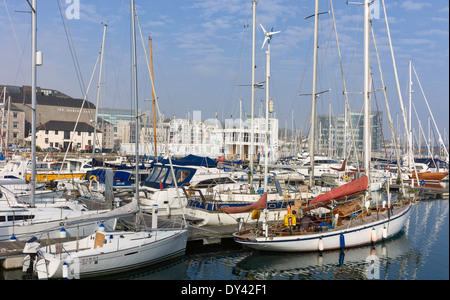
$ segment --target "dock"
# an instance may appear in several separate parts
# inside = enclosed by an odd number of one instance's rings
[[[428,185],[422,186],[415,186],[413,187],[409,185],[405,185],[406,192],[411,194],[415,193],[420,190],[423,196],[423,198],[430,199],[445,199],[449,197],[449,189],[448,184],[446,187],[426,186]],[[401,189],[401,185],[397,184],[394,184],[390,185],[390,190],[393,191],[398,191]]]

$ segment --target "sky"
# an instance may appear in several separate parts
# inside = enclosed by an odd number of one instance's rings
[[[251,113],[252,0],[158,0],[135,0],[141,34],[137,26],[138,78],[138,105],[141,110],[150,110],[152,95],[150,78],[144,51],[149,52],[148,36],[152,38],[155,89],[160,109],[165,118],[172,117],[185,118],[199,110],[203,120],[217,117],[221,120],[239,118],[241,99],[245,116]],[[88,100],[96,104],[99,66],[98,60],[102,42],[104,23],[108,24],[106,36],[98,107],[134,109],[131,91],[131,43],[130,0],[37,0],[38,49],[43,52],[44,64],[38,68],[37,86],[54,89],[76,98],[82,98],[88,89]],[[448,141],[449,123],[449,2],[445,0],[411,0],[401,1],[385,0],[401,94],[406,113],[409,106],[409,59],[420,79],[421,89],[413,70],[412,121],[417,140],[420,133],[416,110],[427,137],[429,112],[424,94],[444,141]],[[259,0],[256,7],[256,83],[265,81],[267,43],[261,50],[264,38],[260,23],[268,30],[282,31],[271,39],[271,65],[270,96],[274,101],[275,116],[279,119],[280,127],[291,129],[294,115],[294,128],[304,133],[309,129],[311,110],[311,96],[312,86],[314,18],[306,18],[314,13],[314,0]],[[30,51],[31,39],[31,21],[30,8],[26,0],[0,0],[0,84],[19,85],[31,85]],[[362,110],[363,34],[363,5],[347,4],[345,0],[334,0],[333,4],[344,75],[351,109]],[[317,103],[317,114],[328,114],[331,102],[331,114],[344,114],[345,96],[330,0],[319,0],[320,12],[328,12],[319,16],[318,92],[330,90],[319,97]],[[373,27],[389,104],[395,129],[404,130],[398,93],[381,0],[373,3]],[[372,41],[371,46],[371,59],[374,93],[372,99],[372,109],[382,111],[385,137],[389,139],[390,133],[377,57]],[[256,89],[255,114],[259,115],[265,99],[265,89]],[[69,47],[69,39],[73,44],[74,48]],[[432,121],[433,134],[437,135]]]

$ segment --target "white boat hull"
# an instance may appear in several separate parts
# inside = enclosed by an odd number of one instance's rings
[[[93,249],[92,244],[89,249],[76,252],[64,253],[63,255],[46,253],[37,260],[35,267],[35,271],[40,279],[59,279],[63,278],[74,279],[117,273],[142,267],[146,265],[153,264],[179,256],[184,254],[187,241],[187,230],[180,229],[176,230],[171,229],[169,230],[158,230],[154,232],[115,232],[113,233],[105,232],[105,237],[104,246]],[[80,241],[80,246],[83,242],[93,243],[94,235],[86,238],[86,241]],[[73,244],[63,244],[64,249],[72,247],[75,242],[69,242]]]
[[[309,234],[273,237],[258,237],[251,239],[244,239],[237,233],[234,234],[235,241],[242,244],[255,249],[267,251],[298,252],[324,251],[362,246],[373,242],[372,232],[375,231],[376,235],[376,241],[380,241],[383,239],[387,239],[396,235],[400,232],[408,219],[412,211],[412,206],[410,205],[398,214],[394,215],[389,219],[385,218],[375,222],[368,223],[363,225],[341,230],[335,230],[314,234]]]

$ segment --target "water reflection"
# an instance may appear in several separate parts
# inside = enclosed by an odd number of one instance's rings
[[[379,244],[374,247],[368,247],[321,253],[282,253],[260,252],[247,249],[218,252],[206,254],[188,255],[166,263],[113,276],[98,278],[99,279],[156,280],[249,280],[253,279],[262,280],[336,279],[341,280],[345,279],[362,280],[376,278],[388,280],[439,279],[449,279],[449,201],[443,200],[423,201],[417,204],[401,235],[383,244]],[[0,271],[0,279],[22,279],[22,271]]]
[[[410,257],[408,239],[403,235],[396,239],[383,244],[379,244],[374,247],[369,247],[319,253],[277,253],[255,252],[237,263],[232,273],[239,277],[246,277],[249,279],[368,279],[381,279],[383,275],[382,269],[386,270],[386,266],[393,260],[400,260],[409,254]]]

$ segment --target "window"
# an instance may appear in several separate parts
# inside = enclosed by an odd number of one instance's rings
[[[64,139],[70,139],[70,131],[64,131]]]
[[[58,135],[58,131],[56,129],[55,134],[56,135]]]
[[[82,132],[78,131],[78,136],[81,136],[81,133]]]
[[[18,128],[18,123],[13,123],[13,128]]]
[[[48,135],[49,133],[49,131],[47,130],[45,130],[45,134]]]
[[[18,114],[16,113],[17,112],[13,113],[13,118],[16,119],[18,118]]]
[[[49,142],[48,138],[45,138],[45,144],[48,144]]]

